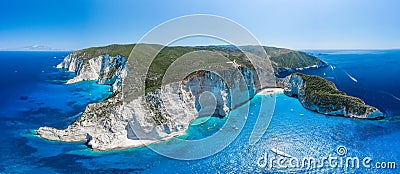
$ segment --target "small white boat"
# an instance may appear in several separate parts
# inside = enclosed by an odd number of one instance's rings
[[[292,158],[294,157],[286,153],[281,151],[274,148],[271,148],[270,150],[275,153],[282,156],[290,158]]]

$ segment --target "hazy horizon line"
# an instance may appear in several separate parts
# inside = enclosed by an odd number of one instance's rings
[[[66,48],[64,49],[54,48],[44,45],[39,45],[37,46],[42,46],[47,48],[49,49],[36,49],[38,50],[27,48],[32,46],[34,45],[15,48],[0,48],[0,51],[16,51],[37,52],[43,51],[54,52],[59,52],[76,51],[88,48],[97,47],[102,47],[112,45],[119,45],[140,44],[148,44],[161,45],[163,44],[153,43],[109,43],[111,44],[106,44],[96,45],[80,48]],[[284,48],[293,50],[304,51],[312,51],[310,50],[320,51],[341,50],[339,51],[354,50],[400,50],[400,47],[395,48],[391,47],[385,48],[292,48],[278,45],[274,45],[262,44],[260,46],[272,47],[279,48]],[[237,47],[250,46],[257,46],[259,45],[252,44],[235,45],[229,44],[185,44],[181,45],[170,45],[167,47],[176,47],[180,46],[185,47],[192,47],[211,46],[233,46]]]

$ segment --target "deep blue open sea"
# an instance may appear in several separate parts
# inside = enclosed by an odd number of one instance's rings
[[[74,74],[54,68],[69,52],[0,52],[1,101],[0,106],[0,173],[162,173],[218,173],[289,172],[360,173],[400,173],[399,169],[377,169],[376,163],[388,165],[388,162],[395,162],[400,169],[400,80],[400,50],[374,51],[324,51],[309,51],[329,63],[328,67],[304,70],[304,73],[319,75],[334,82],[340,90],[363,99],[369,104],[377,107],[387,115],[388,119],[377,121],[353,119],[321,115],[304,109],[297,99],[290,98],[282,94],[276,94],[276,103],[275,112],[267,131],[255,145],[249,145],[249,138],[256,120],[256,116],[260,110],[260,102],[262,98],[270,99],[270,96],[258,95],[250,101],[250,110],[244,127],[237,138],[224,150],[212,156],[200,160],[184,161],[171,159],[158,154],[146,147],[106,152],[93,152],[82,143],[66,143],[49,141],[36,137],[33,130],[45,125],[63,129],[76,119],[88,103],[100,101],[110,95],[108,86],[98,84],[94,81],[81,82],[70,85],[65,84],[66,80],[72,78]],[[278,152],[283,152],[291,157],[300,159],[307,158],[323,159],[325,157],[356,157],[362,160],[367,157],[371,159],[371,168],[362,167],[358,168],[333,167],[329,165],[314,169],[309,169],[298,167],[291,168],[267,167],[263,168],[258,165],[259,159],[266,155],[269,159],[283,155]],[[188,134],[182,138],[192,139],[209,136],[209,130],[215,132],[225,119],[213,118],[204,123],[190,126]],[[337,152],[338,147],[345,147],[348,152],[344,154]],[[168,141],[151,146],[169,146]],[[226,133],[236,131],[232,129]]]

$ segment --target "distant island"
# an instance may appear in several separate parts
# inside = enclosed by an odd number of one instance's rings
[[[27,46],[15,48],[8,48],[0,49],[0,51],[50,51],[48,52],[57,51],[70,51],[72,50],[61,49],[53,48],[48,46],[42,45],[29,45],[31,46]]]
[[[265,47],[245,46],[237,47],[210,46],[188,47],[177,46],[173,47],[166,47],[154,44],[140,44],[141,49],[137,55],[136,59],[148,59],[148,53],[163,48],[157,55],[151,65],[147,74],[137,74],[127,63],[131,50],[139,44],[119,45],[116,44],[102,47],[94,47],[76,51],[68,55],[57,67],[75,73],[75,77],[66,83],[74,83],[85,80],[95,80],[100,84],[112,85],[112,94],[102,102],[89,104],[79,118],[65,129],[61,130],[50,127],[41,127],[36,132],[40,137],[51,140],[71,142],[84,142],[95,151],[101,151],[140,146],[166,140],[172,137],[183,135],[191,122],[195,120],[199,114],[199,97],[202,92],[209,91],[216,97],[217,105],[214,112],[215,116],[224,117],[231,110],[250,100],[256,93],[262,89],[254,67],[249,60],[249,56],[258,61],[270,61],[272,66],[262,70],[266,73],[272,72],[277,76],[282,73],[291,70],[299,70],[307,68],[316,68],[328,65],[318,58],[299,51],[281,48]],[[292,86],[291,90],[285,88],[285,94],[291,92],[291,96],[296,95],[301,99],[306,98],[303,106],[312,110],[314,105],[322,108],[323,105],[312,103],[313,99],[318,99],[321,103],[325,96],[337,96],[336,101],[324,100],[327,104],[337,105],[336,108],[320,110],[332,115],[342,106],[339,101],[346,99],[345,116],[360,118],[371,118],[380,113],[365,104],[359,99],[347,97],[343,93],[334,91],[331,83],[320,83],[321,90],[328,89],[333,93],[328,95],[312,91],[313,81],[324,82],[323,80],[299,74],[289,76],[288,81]],[[209,70],[194,72],[183,79],[171,82],[163,86],[162,81],[164,75],[171,64],[180,57],[195,51],[214,51],[216,56],[222,55],[230,60],[230,62],[213,62],[212,58],[209,62],[189,62],[188,66],[199,66]],[[145,76],[145,96],[123,94],[122,82],[134,91],[137,87],[135,81]],[[233,86],[239,95],[248,96],[240,98],[235,103],[231,103],[231,94],[228,86]],[[125,97],[134,99],[129,103],[125,103],[121,100]],[[126,79],[129,70],[134,79]],[[141,136],[139,141],[138,133],[139,128]],[[160,90],[164,90],[164,94],[162,96]],[[232,66],[233,61],[238,67]],[[260,53],[266,51],[266,56]],[[363,108],[368,108],[361,114]],[[215,74],[211,70],[216,71],[219,75]],[[207,66],[210,62],[214,66]],[[318,98],[312,97],[319,94]],[[276,82],[274,86],[268,86],[276,88]],[[199,56],[194,54],[190,56]]]

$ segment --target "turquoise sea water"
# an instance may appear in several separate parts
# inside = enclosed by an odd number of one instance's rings
[[[91,82],[83,82],[67,86],[63,82],[74,75],[53,68],[67,53],[52,52],[48,53],[30,52],[0,52],[0,58],[4,63],[0,67],[3,80],[1,94],[3,101],[0,106],[0,125],[2,132],[0,148],[0,173],[88,173],[92,172],[103,173],[161,173],[193,173],[264,172],[314,172],[399,173],[399,169],[388,169],[346,168],[326,166],[317,169],[293,168],[288,169],[270,168],[262,168],[256,163],[266,154],[268,158],[279,157],[276,150],[299,159],[312,157],[318,159],[325,157],[357,157],[361,159],[370,157],[373,165],[378,162],[400,162],[400,139],[400,123],[397,118],[399,108],[393,96],[398,96],[399,83],[388,79],[395,78],[397,69],[393,64],[400,64],[400,52],[389,52],[379,55],[374,53],[350,53],[344,54],[332,53],[320,55],[325,61],[336,67],[333,70],[329,67],[321,69],[307,70],[307,74],[318,74],[334,81],[341,90],[364,99],[370,97],[366,103],[374,104],[385,103],[389,98],[379,98],[379,93],[358,94],[359,89],[376,90],[375,85],[381,84],[380,89],[393,99],[390,104],[378,106],[386,113],[390,113],[391,119],[378,121],[361,120],[321,115],[304,109],[297,100],[277,93],[275,112],[267,131],[255,145],[249,145],[249,138],[258,115],[261,99],[272,100],[270,96],[258,95],[249,103],[250,111],[243,129],[235,140],[222,151],[214,155],[200,160],[184,161],[171,159],[158,154],[146,147],[106,152],[92,152],[82,143],[63,143],[44,140],[35,136],[32,130],[44,125],[63,128],[72,122],[88,103],[99,101],[109,95],[109,87]],[[186,136],[180,138],[197,139],[209,136],[211,132],[216,132],[225,123],[225,119],[211,118],[204,123],[191,125]],[[369,73],[385,69],[383,79]],[[363,68],[370,65],[372,60],[378,63],[377,70]],[[340,156],[336,150],[341,146],[348,150],[344,156]],[[168,141],[151,146],[168,147],[174,141]],[[236,129],[226,129],[226,133],[235,133]],[[209,144],[198,148],[200,151],[214,144]],[[365,62],[360,64],[361,57],[368,57]],[[395,62],[388,64],[381,61],[390,61]],[[348,75],[352,76],[357,82],[353,81]],[[357,91],[351,91],[353,86]]]

